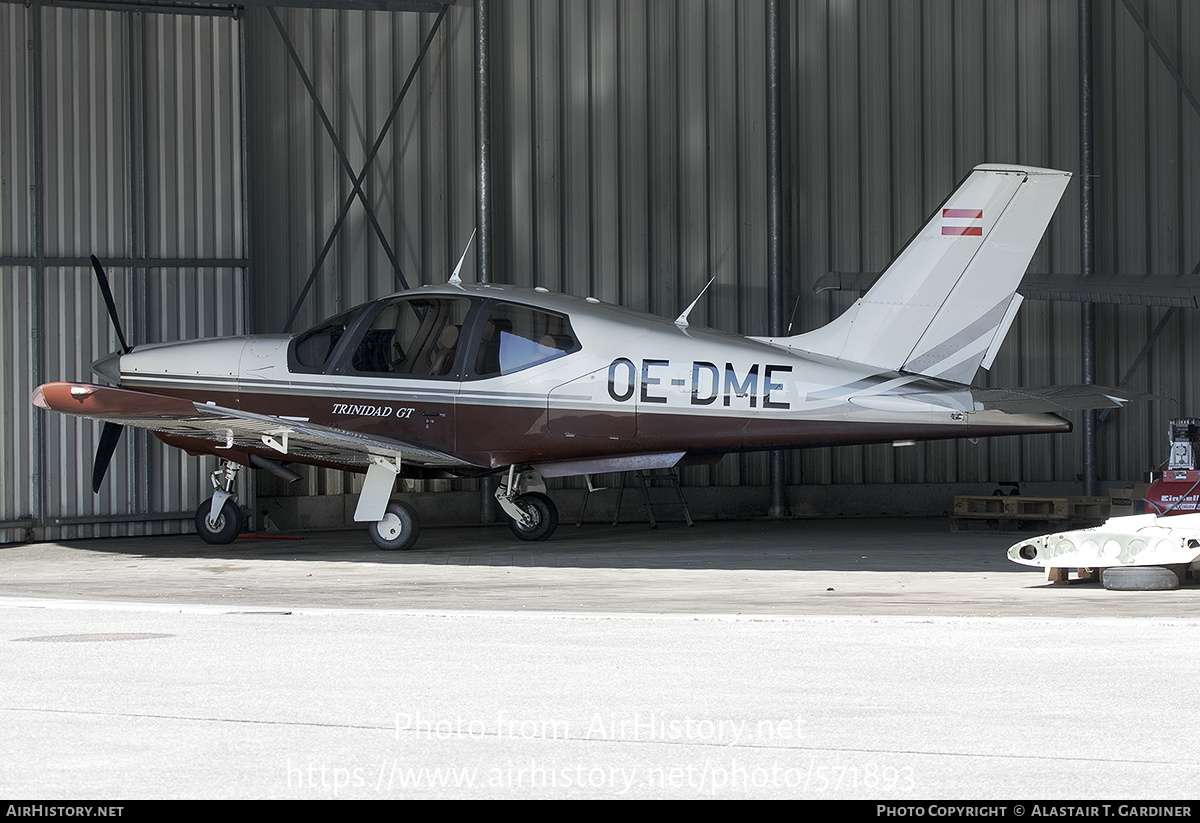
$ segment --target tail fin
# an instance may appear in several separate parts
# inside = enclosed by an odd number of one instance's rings
[[[1021,298],[1015,292],[1071,176],[1067,171],[986,165],[976,167],[859,301],[837,319],[821,329],[788,338],[771,340],[775,344],[893,371],[905,371],[969,385],[980,365],[988,369],[1016,314]]]

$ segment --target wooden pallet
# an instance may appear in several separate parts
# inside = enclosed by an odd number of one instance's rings
[[[1100,582],[1102,570],[1095,568],[1076,568],[1076,577],[1072,579],[1070,575],[1071,567],[1047,567],[1045,570],[1047,582],[1057,585],[1068,585],[1075,583]]]
[[[1039,497],[990,495],[986,496],[963,495],[954,497],[954,513],[951,520],[952,531],[958,531],[982,528],[993,531],[1017,531],[1034,528],[1039,529],[1100,523],[1108,517],[1111,499],[1104,497]]]

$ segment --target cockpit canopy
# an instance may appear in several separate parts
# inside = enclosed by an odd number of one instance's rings
[[[571,354],[581,348],[567,316],[535,307],[505,301],[442,294],[436,295],[407,295],[371,302],[333,317],[294,337],[289,348],[289,366],[293,372],[332,373],[373,377],[385,376],[470,380],[510,374]]]

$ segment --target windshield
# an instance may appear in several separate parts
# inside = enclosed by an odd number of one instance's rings
[[[292,352],[296,362],[305,369],[314,370],[323,370],[341,338],[361,310],[360,306],[329,319],[298,335],[292,343]]]

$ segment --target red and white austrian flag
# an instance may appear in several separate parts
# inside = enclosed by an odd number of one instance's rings
[[[951,236],[981,236],[983,227],[983,210],[955,208],[943,208],[942,213],[942,235]]]

